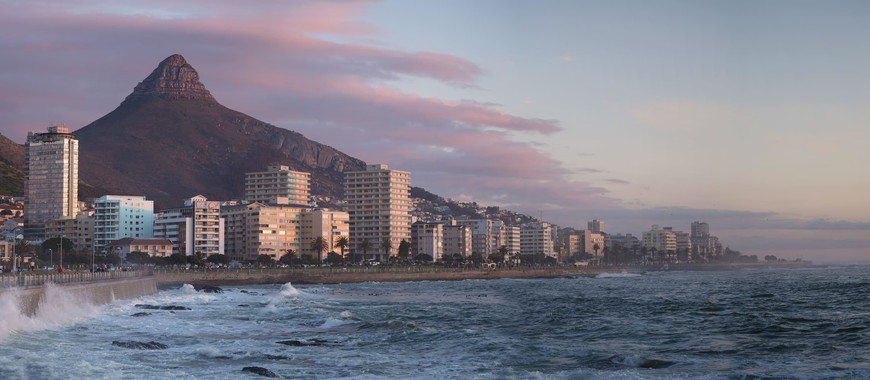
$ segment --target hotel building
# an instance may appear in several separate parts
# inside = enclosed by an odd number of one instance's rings
[[[405,171],[392,170],[385,164],[368,165],[364,171],[345,172],[345,194],[350,226],[350,250],[356,254],[363,254],[360,243],[366,239],[372,247],[366,251],[382,261],[387,259],[382,248],[383,241],[389,238],[392,247],[388,255],[396,255],[401,240],[411,240],[410,194],[410,173]]]
[[[308,205],[310,192],[310,173],[291,171],[288,166],[276,165],[278,166],[269,166],[265,172],[256,172],[246,173],[245,180],[245,197],[248,202],[256,202],[266,204],[283,204]]]
[[[153,234],[153,201],[147,200],[142,196],[106,195],[95,200],[94,207],[94,241],[96,249],[101,249],[113,242],[126,237],[137,238],[151,238]]]
[[[78,211],[78,141],[65,127],[51,126],[46,133],[29,132],[24,148],[25,157],[24,168],[25,183],[24,188],[25,197],[24,236],[28,241],[37,242],[45,240],[45,223],[51,220],[75,217]]]

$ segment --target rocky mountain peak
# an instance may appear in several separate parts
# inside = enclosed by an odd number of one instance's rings
[[[157,97],[168,100],[192,100],[208,102],[217,102],[210,93],[200,81],[197,71],[179,54],[173,54],[162,61],[152,73],[136,86],[131,94],[125,99],[125,103],[138,100]]]

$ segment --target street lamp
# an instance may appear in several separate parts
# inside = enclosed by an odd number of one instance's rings
[[[63,241],[64,237],[61,237],[60,240],[60,253],[59,266],[58,270],[59,272],[63,272]]]

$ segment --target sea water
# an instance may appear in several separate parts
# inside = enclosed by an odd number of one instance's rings
[[[329,285],[224,286],[225,293],[202,293],[187,285],[148,296],[98,307],[76,301],[59,287],[49,288],[49,301],[36,317],[22,316],[7,296],[0,297],[0,379],[220,379],[261,378],[241,370],[249,366],[263,367],[284,378],[453,378],[457,379],[546,378],[710,378],[870,378],[870,267],[845,267],[790,270],[746,270],[726,272],[652,272],[641,275],[621,274],[585,278],[481,280],[446,282],[368,283]],[[113,341],[161,342],[169,347],[161,350],[137,350],[112,345]],[[135,305],[183,306],[191,310],[147,310]]]

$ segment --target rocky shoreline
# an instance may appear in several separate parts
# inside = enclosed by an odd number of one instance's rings
[[[640,273],[652,271],[708,271],[787,268],[803,268],[812,266],[809,262],[784,262],[778,263],[702,264],[684,264],[632,266],[560,267],[534,267],[502,268],[490,270],[431,267],[361,267],[339,268],[271,269],[202,270],[154,271],[159,286],[166,287],[179,286],[186,283],[200,286],[276,284],[290,283],[299,284],[329,284],[371,282],[442,281],[456,281],[474,279],[503,279],[507,278],[526,279],[573,277],[593,277],[603,273]]]

